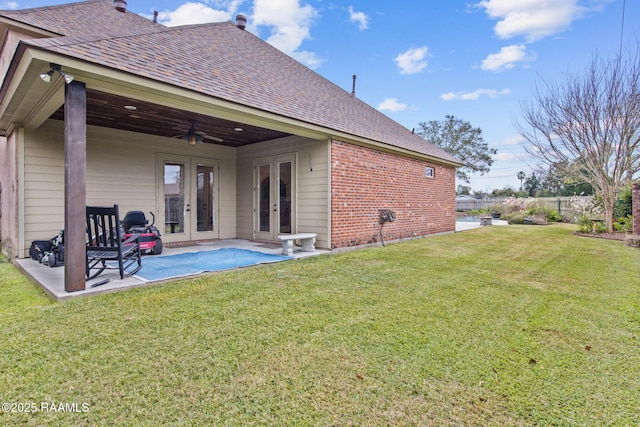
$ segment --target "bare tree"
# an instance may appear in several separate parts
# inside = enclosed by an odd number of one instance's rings
[[[640,172],[640,51],[637,45],[635,52],[606,59],[595,53],[590,64],[582,73],[568,74],[558,84],[543,80],[536,86],[531,100],[521,104],[525,125],[515,123],[524,139],[526,151],[547,165],[567,164],[576,166],[570,172],[591,185],[597,195],[601,197],[604,205],[607,230],[613,231],[613,212],[619,190]]]

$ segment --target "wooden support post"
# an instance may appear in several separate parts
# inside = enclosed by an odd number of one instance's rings
[[[65,292],[84,290],[86,286],[86,186],[86,85],[81,82],[73,81],[65,86],[64,121],[65,196],[65,260]]]

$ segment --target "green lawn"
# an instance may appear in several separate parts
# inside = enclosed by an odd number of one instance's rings
[[[640,252],[617,241],[572,236],[573,225],[489,227],[373,248],[215,274],[141,289],[55,303],[7,262],[0,263],[0,402],[35,405],[36,413],[0,412],[0,425],[139,425],[414,426],[481,425],[504,426],[627,426],[640,424]],[[67,404],[73,413],[42,411],[41,404]]]

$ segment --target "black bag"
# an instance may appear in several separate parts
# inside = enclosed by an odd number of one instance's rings
[[[51,240],[37,240],[33,241],[29,250],[29,254],[31,259],[35,260],[39,260],[45,252],[51,251],[53,245]]]
[[[63,246],[62,244],[57,246],[57,247],[53,249],[53,253],[55,254],[56,264],[56,266],[64,265],[64,244]]]

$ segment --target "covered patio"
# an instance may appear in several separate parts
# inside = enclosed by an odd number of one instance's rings
[[[116,8],[110,0],[93,0],[49,7],[0,11],[0,28],[4,38],[0,118],[0,202],[6,215],[0,216],[0,250],[57,299],[144,285],[150,281],[114,280],[99,286],[85,278],[86,242],[85,215],[87,206],[119,206],[120,212],[136,211],[149,212],[168,246],[196,241],[195,251],[214,250],[225,244],[269,242],[277,254],[279,235],[316,234],[316,248],[334,249],[378,243],[379,212],[391,209],[400,219],[384,228],[390,241],[455,231],[454,182],[460,161],[354,96],[244,29],[246,20],[168,27]],[[65,267],[51,269],[27,258],[30,244],[56,234],[63,228],[65,239]],[[181,246],[160,256],[192,250]]]
[[[135,275],[121,279],[117,269],[113,270],[107,269],[97,277],[86,282],[86,289],[74,292],[65,291],[64,267],[49,267],[29,258],[16,259],[16,265],[45,291],[49,296],[57,301],[63,301],[79,297],[83,297],[153,285],[185,277],[195,277],[202,274],[209,274],[217,271],[206,271],[187,276],[177,273],[174,277],[157,280],[145,280]],[[253,241],[240,239],[224,239],[213,242],[197,243],[182,246],[166,247],[161,255],[144,255],[142,261],[144,266],[146,260],[158,260],[176,255],[199,252],[210,252],[211,257],[222,256],[215,252],[221,249],[237,249],[276,256],[282,254],[282,246],[274,243]],[[328,250],[317,249],[313,252],[303,252],[298,249],[293,251],[293,257],[280,257],[276,261],[291,261],[296,259],[328,253]],[[91,286],[106,281],[106,283],[93,287]],[[260,265],[256,263],[250,266]]]
[[[97,277],[87,281],[85,290],[70,292],[65,291],[64,267],[49,267],[29,258],[16,259],[16,265],[35,282],[52,298],[57,301],[62,301],[80,297],[91,296],[109,292],[119,291],[154,285],[188,277],[190,278],[205,274],[211,274],[221,270],[215,270],[196,273],[188,276],[177,273],[171,277],[158,280],[144,280],[134,275],[120,279],[118,270],[107,269]],[[215,251],[222,249],[236,249],[250,251],[274,256],[282,254],[283,249],[282,245],[270,242],[239,239],[223,239],[211,242],[195,242],[191,244],[168,246],[164,248],[162,255],[143,255],[143,267],[146,259],[156,260],[182,254],[210,251],[213,258],[217,255]],[[302,252],[299,247],[295,247],[292,256],[275,262],[288,261],[340,251],[357,249],[356,247],[334,250],[320,249],[316,248],[313,252]],[[456,224],[456,233],[481,227],[479,222],[458,222]],[[506,221],[495,220],[493,225],[507,225]],[[105,281],[108,282],[94,287],[94,285]],[[373,246],[374,245],[362,245],[358,248]],[[258,266],[258,262],[249,266]]]

